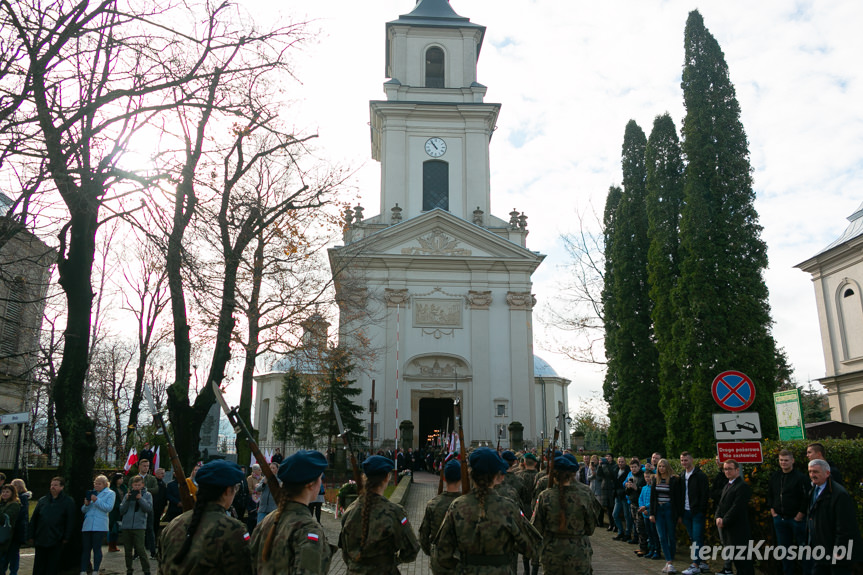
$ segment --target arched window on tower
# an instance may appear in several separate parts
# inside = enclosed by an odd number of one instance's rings
[[[444,53],[442,49],[438,47],[431,47],[426,51],[425,62],[425,86],[429,88],[445,88],[444,75]]]
[[[837,300],[839,317],[839,324],[845,360],[863,357],[863,300],[861,300],[859,287],[856,282],[846,281],[839,287]]]
[[[423,211],[428,211],[438,208],[449,211],[449,190],[448,163],[440,160],[430,160],[423,163]]]

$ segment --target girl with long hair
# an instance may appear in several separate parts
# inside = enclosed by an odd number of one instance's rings
[[[474,450],[468,458],[473,486],[469,493],[458,498],[452,503],[434,542],[433,561],[448,573],[477,573],[477,566],[484,575],[510,575],[516,554],[521,554],[533,559],[537,554],[541,537],[522,514],[516,502],[499,494],[493,487],[502,482],[509,465],[491,448],[482,447]]]
[[[367,458],[362,465],[364,476],[364,491],[348,508],[342,517],[342,531],[340,535],[340,545],[348,575],[395,575],[399,573],[398,564],[413,562],[416,558],[420,547],[403,507],[389,501],[383,495],[394,468],[393,460],[376,455]]]
[[[554,460],[553,478],[555,486],[547,489],[541,493],[535,505],[532,519],[532,523],[543,537],[540,553],[540,563],[546,575],[589,575],[592,571],[591,564],[592,550],[588,537],[594,533],[597,517],[596,513],[600,506],[591,492],[575,485],[575,476],[578,471],[578,464],[566,457],[559,457]]]
[[[649,513],[649,520],[655,524],[662,553],[666,561],[666,565],[663,569],[662,573],[676,573],[673,563],[676,551],[676,538],[675,531],[677,520],[677,511],[680,497],[677,486],[678,476],[674,475],[667,459],[660,459],[657,465],[657,472],[651,493]]]
[[[325,532],[314,518],[308,504],[316,498],[322,483],[322,475],[328,464],[326,459],[320,452],[301,450],[283,461],[278,470],[278,477],[281,482],[281,498],[278,508],[259,523],[252,534],[251,543],[251,554],[257,575],[274,575],[284,573],[311,575],[325,575],[329,570],[332,554]]]
[[[195,507],[174,519],[161,533],[157,552],[160,564],[159,571],[161,575],[210,575],[214,573],[228,573],[232,575],[251,575],[252,571],[248,542],[249,536],[243,523],[227,514],[238,488],[239,482],[245,479],[242,471],[236,463],[224,460],[215,460],[200,467],[196,473],[197,490]]]

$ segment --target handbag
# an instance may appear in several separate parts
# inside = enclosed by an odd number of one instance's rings
[[[4,544],[10,541],[12,536],[12,527],[8,515],[4,513],[3,515],[3,521],[0,525],[0,545]]]

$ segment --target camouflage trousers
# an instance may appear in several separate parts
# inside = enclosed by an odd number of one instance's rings
[[[550,538],[544,539],[540,556],[540,563],[545,575],[592,575],[592,557],[593,553],[588,536],[566,538]]]

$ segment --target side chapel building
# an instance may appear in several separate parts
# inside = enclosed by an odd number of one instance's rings
[[[863,288],[863,209],[863,204],[848,218],[850,223],[840,237],[817,254],[796,266],[803,271],[811,274],[815,289],[816,302],[826,368],[826,376],[818,381],[826,387],[832,420],[855,425],[863,426]]]

